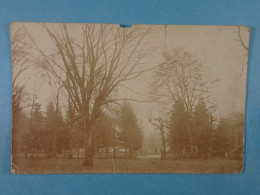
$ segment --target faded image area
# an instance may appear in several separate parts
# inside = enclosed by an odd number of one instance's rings
[[[13,74],[12,91],[12,125],[12,173],[24,174],[67,173],[240,173],[243,169],[245,110],[247,65],[250,29],[244,26],[146,25],[134,25],[130,28],[112,24],[33,23],[18,22],[11,25],[11,41]]]

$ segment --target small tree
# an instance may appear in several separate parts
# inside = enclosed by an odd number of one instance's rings
[[[152,120],[150,117],[149,122],[159,130],[161,137],[161,141],[163,150],[161,150],[161,159],[163,160],[167,158],[166,151],[166,142],[167,144],[166,137],[167,125],[167,121],[162,119],[161,117],[157,118],[156,118]]]
[[[130,156],[132,158],[134,158],[133,153],[142,147],[142,143],[143,137],[140,124],[139,124],[134,112],[133,108],[131,106],[128,102],[124,102],[122,111],[121,109],[118,116],[118,125],[120,130],[119,135],[119,140],[123,146],[129,150]]]

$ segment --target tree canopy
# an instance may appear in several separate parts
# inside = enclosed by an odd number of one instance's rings
[[[171,52],[166,51],[163,55],[164,60],[154,71],[151,95],[153,98],[166,103],[173,103],[180,100],[182,101],[186,110],[190,117],[191,117],[194,107],[198,101],[200,97],[204,95],[207,91],[203,77],[205,70],[205,66],[196,60],[190,52],[186,51],[182,48],[172,50]]]

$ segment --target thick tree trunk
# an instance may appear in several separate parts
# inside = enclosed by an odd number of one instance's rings
[[[89,166],[93,166],[93,158],[95,153],[95,149],[93,145],[92,136],[91,127],[87,122],[85,119],[83,124],[84,132],[84,152],[85,156],[84,165]]]
[[[85,145],[85,149],[84,153],[85,151],[85,156],[84,165],[92,167],[93,165],[93,160],[95,152],[95,149],[93,145],[88,143],[88,144]]]

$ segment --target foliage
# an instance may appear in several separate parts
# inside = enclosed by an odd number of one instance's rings
[[[41,110],[41,106],[39,103],[35,103],[32,109],[32,114],[30,119],[29,120],[29,130],[25,132],[25,136],[24,137],[26,145],[27,151],[28,152],[35,152],[44,151],[47,143],[45,142],[46,140],[43,133],[44,129],[44,118]]]
[[[12,141],[12,152],[26,152],[26,148],[27,144],[25,140],[25,136],[28,131],[29,131],[30,127],[30,121],[28,117],[20,110],[21,111],[16,112],[15,116],[13,116],[13,122]]]
[[[169,140],[171,148],[171,150],[179,154],[181,154],[181,151],[190,149],[189,148],[189,144],[190,142],[188,133],[188,129],[189,119],[186,111],[185,110],[184,105],[182,101],[176,101],[173,106],[173,108],[171,112],[170,124],[169,129]]]
[[[69,135],[68,128],[66,128],[63,118],[59,109],[58,108],[54,108],[54,106],[52,102],[49,102],[47,106],[46,112],[45,123],[46,132],[48,136],[49,147],[48,152],[52,152],[53,156],[54,155],[58,152],[60,152],[65,149],[68,149],[68,143]]]
[[[232,135],[230,126],[227,120],[228,119],[222,119],[220,120],[215,133],[214,148],[217,152],[223,155],[224,155],[224,153],[231,150],[232,148]]]
[[[197,105],[196,105],[193,119],[192,120],[192,128],[190,128],[191,144],[193,146],[197,147],[199,156],[202,157],[206,157],[209,147],[209,143],[211,134],[210,129],[211,131],[210,117],[204,101],[202,100],[201,99]]]
[[[221,155],[225,155],[225,153],[232,156],[233,155],[237,156],[236,157],[236,158],[240,158],[242,157],[244,141],[243,139],[244,137],[244,114],[240,113],[233,113],[229,116],[221,119],[215,131],[214,147],[215,151]],[[242,148],[242,151],[237,149]]]
[[[115,146],[116,142],[116,133],[115,126],[114,122],[112,118],[104,114],[102,114],[97,121],[93,128],[94,128],[94,142],[96,147],[100,147],[102,148],[107,147],[111,147]]]
[[[132,152],[137,151],[135,150],[141,149],[142,145],[143,136],[142,134],[141,127],[136,117],[133,109],[129,103],[128,102],[124,102],[123,107],[123,109],[119,111],[118,120],[119,134],[119,138],[118,136],[119,141],[124,147],[129,149],[130,154],[132,155]]]

